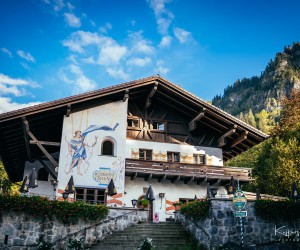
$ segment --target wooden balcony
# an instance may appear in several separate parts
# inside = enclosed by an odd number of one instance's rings
[[[178,163],[170,162],[165,162],[151,161],[131,159],[126,159],[125,174],[131,177],[131,181],[138,177],[144,178],[146,181],[153,178],[158,179],[159,182],[166,180],[171,180],[172,184],[180,180],[187,184],[195,181],[198,185],[204,183],[208,183],[211,185],[218,183],[220,185],[224,185],[228,184],[232,176],[241,183],[244,183],[252,181],[251,174],[251,168],[240,168],[236,167],[203,165],[195,164]]]

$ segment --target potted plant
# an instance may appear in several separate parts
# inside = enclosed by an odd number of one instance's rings
[[[147,208],[149,205],[149,200],[143,199],[142,199],[138,201],[138,205],[144,207],[142,208]]]
[[[181,210],[180,209],[183,203],[180,201],[176,201],[178,202],[174,202],[173,205],[175,207],[175,211]]]

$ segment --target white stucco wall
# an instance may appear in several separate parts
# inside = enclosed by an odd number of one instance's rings
[[[182,180],[175,183],[171,183],[171,181],[167,180],[159,183],[157,179],[153,179],[146,181],[142,178],[136,178],[135,180],[131,180],[130,177],[125,177],[125,189],[126,195],[124,195],[123,203],[128,207],[132,206],[131,199],[137,199],[144,194],[143,192],[143,188],[148,188],[151,183],[155,197],[154,205],[153,214],[159,213],[159,221],[165,221],[167,217],[174,216],[174,210],[165,211],[170,207],[173,202],[177,201],[182,198],[194,199],[195,195],[199,198],[205,198],[207,193],[207,184],[198,185],[194,182],[195,183],[185,184]],[[218,195],[226,194],[225,188],[219,186]],[[162,199],[159,198],[159,193],[165,193],[165,197]]]
[[[124,187],[125,165],[125,157],[126,137],[127,115],[127,102],[119,101],[86,110],[73,113],[68,117],[64,117],[61,145],[60,158],[58,174],[58,192],[64,190],[71,176],[73,176],[75,187],[98,188],[105,189],[112,177],[118,193],[123,194]],[[100,126],[105,125],[114,128],[118,124],[115,130],[111,130],[107,131],[102,129],[93,131],[87,134],[84,141],[87,156],[78,170],[78,165],[71,169],[70,167],[74,158],[74,154],[75,150],[70,151],[71,140],[74,140],[74,133],[79,130],[83,132],[92,125]],[[106,139],[114,140],[114,156],[109,156],[101,155],[101,150],[102,142]],[[97,137],[96,145],[92,146],[95,142]]]
[[[186,145],[170,143],[155,142],[126,139],[126,158],[132,158],[132,151],[137,152],[139,148],[153,150],[153,152],[162,152],[166,153],[167,151],[176,152],[180,152],[181,155],[189,155],[192,157],[193,154],[200,154],[205,155],[208,159],[208,165],[223,166],[222,149],[218,148],[214,148],[197,146]]]

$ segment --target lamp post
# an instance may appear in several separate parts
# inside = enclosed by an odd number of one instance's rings
[[[136,204],[137,206],[137,201],[138,200],[135,199],[131,200],[133,208],[135,208]]]
[[[56,200],[56,188],[58,184],[58,181],[56,180],[51,180],[51,184],[53,187],[53,199]]]
[[[210,188],[211,194],[213,197],[214,199],[217,193],[218,189],[218,188],[212,187]]]

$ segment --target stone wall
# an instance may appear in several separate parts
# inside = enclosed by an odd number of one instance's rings
[[[240,218],[236,218],[234,215],[235,208],[233,206],[231,199],[211,199],[212,204],[210,216],[209,218],[202,221],[195,221],[190,219],[179,213],[176,214],[176,218],[195,237],[197,241],[209,249],[215,249],[221,246],[228,246],[228,249],[239,249],[237,247],[240,243]],[[275,221],[277,222],[266,221],[254,215],[254,201],[248,201],[248,202],[244,210],[246,210],[248,214],[247,218],[243,218],[244,246],[248,249],[300,249],[300,242],[291,244],[283,243],[285,244],[283,248],[274,245],[279,244],[282,245],[283,235],[276,233],[275,235],[275,228],[279,228],[285,225],[285,229],[298,230],[300,229],[300,220],[296,221]]]
[[[128,208],[109,208],[110,213],[108,217],[102,221],[98,223],[79,220],[77,224],[64,225],[56,220],[50,220],[46,217],[43,222],[41,219],[34,218],[23,213],[3,213],[0,217],[0,249],[36,249],[36,242],[42,237],[45,241],[55,243],[55,249],[66,249],[66,245],[70,237],[79,239],[83,238],[86,246],[89,246],[104,238],[108,235],[115,231],[123,230],[127,227],[137,223],[140,221],[146,221],[148,217],[148,211],[144,210]],[[4,246],[5,235],[8,235],[8,244]]]

